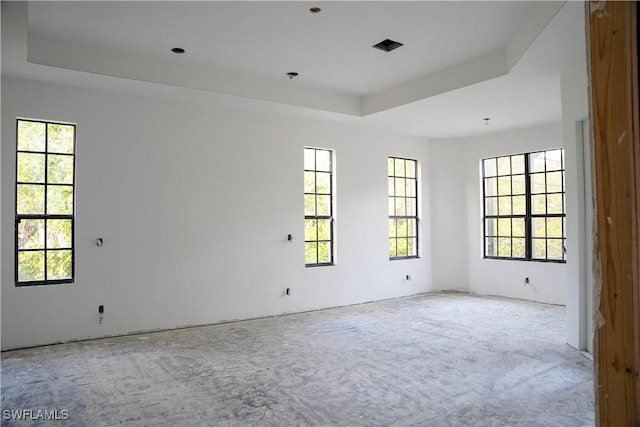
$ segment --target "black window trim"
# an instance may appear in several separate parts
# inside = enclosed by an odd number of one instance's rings
[[[563,147],[558,147],[522,153],[507,154],[503,155],[481,158],[482,184],[482,232],[483,259],[489,259],[534,262],[566,264],[566,194],[565,173],[566,163],[565,151]],[[487,198],[486,191],[485,160],[493,159],[497,159],[501,157],[511,157],[524,155],[525,203],[525,215],[486,215],[486,202]],[[499,237],[495,236],[487,236],[487,219],[497,219],[499,218],[524,218],[525,222],[525,257],[506,257],[494,255],[487,255],[487,237]],[[546,192],[546,187],[544,193],[532,193],[530,177],[532,174],[547,173],[545,166],[545,172],[530,172],[530,156],[534,154],[543,153],[557,150],[561,150],[561,171],[563,176],[562,183],[562,190],[559,192]],[[532,229],[532,218],[562,218],[562,238],[553,238],[545,237],[544,240],[563,240],[562,250],[563,259],[534,258],[532,244],[533,240]],[[563,194],[563,214],[532,214],[531,197],[538,194]],[[502,176],[512,176],[515,174],[503,175],[498,175],[497,170],[495,177]],[[511,199],[512,207],[511,211],[513,212],[513,199]],[[549,208],[545,204],[545,211]]]
[[[331,266],[335,265],[334,250],[335,241],[334,230],[335,225],[334,210],[334,151],[331,149],[315,147],[305,146],[303,150],[314,150],[314,170],[304,168],[304,172],[312,172],[317,173],[316,156],[316,151],[325,151],[329,153],[329,194],[317,193],[317,190],[313,193],[304,192],[304,195],[314,195],[316,198],[316,210],[317,208],[317,195],[329,195],[329,215],[304,215],[305,223],[307,219],[316,220],[330,220],[329,241],[329,256],[330,260],[327,262],[305,263],[305,267],[316,267]],[[319,258],[318,253],[319,252],[317,243],[326,241],[317,239],[317,223],[316,226],[316,240],[312,240],[307,241],[305,235],[305,243],[316,242],[316,260]],[[327,173],[325,171],[320,172]]]
[[[389,256],[389,261],[412,259],[420,258],[419,214],[418,177],[418,160],[404,157],[392,156],[387,156],[387,163],[389,159],[400,160],[413,162],[415,169],[415,176],[411,178],[406,176],[406,169],[404,176],[396,176],[394,170],[394,175],[390,175],[387,172],[387,180],[390,178],[397,178],[412,179],[414,182],[414,197],[410,196],[396,196],[394,191],[394,196],[388,195],[387,199],[392,198],[404,197],[405,199],[410,198],[415,199],[415,215],[388,215],[388,219],[411,219],[415,220],[415,239],[416,244],[415,251],[415,255],[397,256],[397,229],[396,234],[393,238],[387,231],[388,237],[388,242],[391,238],[396,239],[396,256]],[[414,236],[407,236],[407,238],[413,238]]]
[[[25,287],[75,283],[75,253],[76,249],[75,236],[76,182],[76,154],[77,124],[61,121],[44,120],[18,117],[16,121],[15,132],[15,165],[14,188],[14,210],[15,216],[14,239],[14,282],[16,287]],[[74,127],[73,138],[73,154],[51,152],[51,154],[69,156],[73,158],[73,180],[71,184],[48,183],[48,162],[45,160],[44,183],[22,182],[18,181],[18,153],[43,154],[47,157],[50,153],[48,149],[48,124],[70,126]],[[19,184],[38,185],[45,187],[44,196],[44,208],[46,212],[47,200],[47,186],[57,186],[72,187],[73,191],[72,214],[18,214],[17,209],[18,188]],[[18,249],[19,223],[23,220],[38,219],[44,220],[44,229],[45,249]],[[45,151],[22,150],[18,150],[19,122],[41,123],[45,125]],[[19,281],[19,252],[33,252],[35,251],[44,251],[44,268],[45,280]],[[71,248],[46,248],[47,230],[47,221],[56,219],[64,219],[71,220]],[[54,251],[68,250],[71,249],[71,277],[63,279],[46,279],[47,265],[47,252]]]

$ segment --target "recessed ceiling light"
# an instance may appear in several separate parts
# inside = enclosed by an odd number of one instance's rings
[[[288,72],[287,75],[290,79],[294,79],[293,78],[298,76],[299,74],[296,72]]]
[[[170,50],[174,53],[179,54],[185,53],[185,49],[177,47],[175,47]]]
[[[402,43],[388,39],[386,39],[372,46],[374,48],[387,52],[389,52],[402,46],[403,46],[403,43]]]
[[[319,7],[312,7],[309,9],[311,13],[317,13],[321,12],[321,8]]]

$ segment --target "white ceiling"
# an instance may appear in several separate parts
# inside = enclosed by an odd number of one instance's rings
[[[362,123],[429,138],[459,137],[544,123],[561,120],[559,77],[563,70],[585,58],[583,3],[579,2],[477,2],[394,1],[254,2],[58,2],[2,3],[2,74],[116,90],[136,86],[138,92],[152,92],[229,102],[230,95],[270,109],[277,103],[291,111],[309,112],[325,118]],[[370,46],[388,37],[406,44],[388,54]],[[187,53],[180,55],[169,52],[172,47],[183,47]],[[285,75],[291,70],[300,73],[293,81]],[[308,12],[313,5],[323,8],[318,14]],[[491,127],[484,126],[482,118],[491,117]]]

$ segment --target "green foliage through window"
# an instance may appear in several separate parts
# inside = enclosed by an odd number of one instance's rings
[[[565,262],[564,248],[566,243],[564,165],[564,149],[554,149],[545,151],[490,158],[482,160],[484,207],[484,257],[489,258],[505,258],[514,259]]]
[[[326,149],[304,148],[304,193],[305,227],[304,233],[305,239],[305,266],[329,265],[333,264],[333,193],[332,189],[333,181],[332,158],[332,151]]]
[[[418,254],[418,230],[417,161],[403,158],[388,157],[388,193],[389,237],[388,250],[390,259],[415,258]]]
[[[16,186],[16,266],[15,279],[18,286],[74,282],[74,252],[73,247],[74,215],[75,125],[18,119],[17,124]]]

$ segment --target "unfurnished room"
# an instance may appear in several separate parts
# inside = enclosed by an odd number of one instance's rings
[[[560,1],[2,1],[1,165],[1,424],[9,426],[633,426],[640,421],[640,145],[638,141],[637,2]]]

